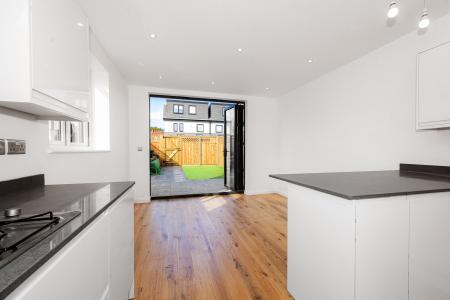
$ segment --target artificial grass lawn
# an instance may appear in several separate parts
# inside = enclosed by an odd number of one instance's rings
[[[220,166],[210,165],[184,165],[182,167],[185,177],[190,180],[202,180],[213,179],[224,178],[224,167]]]

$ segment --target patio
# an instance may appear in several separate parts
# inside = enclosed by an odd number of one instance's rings
[[[162,168],[162,174],[160,175],[151,176],[151,197],[171,196],[195,194],[216,193],[229,191],[224,186],[224,178],[217,179],[199,180],[188,180],[185,176],[181,166],[169,166]]]

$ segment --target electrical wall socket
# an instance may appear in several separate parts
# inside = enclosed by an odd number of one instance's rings
[[[24,140],[20,140],[8,139],[7,142],[8,155],[11,154],[25,154],[26,152],[26,143]]]
[[[5,140],[0,139],[0,155],[5,155],[6,151],[5,146]]]

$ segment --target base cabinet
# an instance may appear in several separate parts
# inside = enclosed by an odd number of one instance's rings
[[[450,193],[432,194],[416,195],[410,196],[411,214],[410,249],[410,300],[446,300],[450,299]]]
[[[108,289],[108,256],[106,255],[108,247],[108,237],[104,234],[108,229],[108,220],[106,214],[100,217],[83,232],[80,236],[73,240],[56,255],[29,278],[17,289],[13,293],[9,295],[7,299],[28,300],[60,299],[71,300],[90,299],[94,300],[107,299]]]
[[[437,193],[358,200],[349,200],[290,184],[288,198],[288,289],[295,299],[302,300],[354,299],[359,300],[450,300],[450,193]]]
[[[133,230],[134,222],[133,193],[131,189],[119,199],[105,212],[79,234],[6,298],[10,300],[47,300],[51,299],[78,300],[127,300],[132,293],[134,277],[134,241]]]
[[[132,285],[134,276],[134,220],[132,216],[134,215],[134,200],[131,193],[128,193],[110,209],[109,216],[109,247],[110,251],[109,292],[109,299],[114,300],[119,300],[128,299]]]

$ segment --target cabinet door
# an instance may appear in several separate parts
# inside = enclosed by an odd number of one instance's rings
[[[111,207],[109,212],[110,252],[110,283],[109,300],[122,300],[127,299],[131,288],[134,276],[134,205],[133,192],[129,191]]]
[[[295,299],[316,300],[345,300],[354,299],[355,237],[355,209],[352,201],[295,185],[289,184],[288,211],[288,290]]]
[[[32,84],[33,90],[61,101],[87,112],[89,108],[89,93],[90,89],[89,70],[89,31],[88,20],[78,5],[72,0],[32,0]]]
[[[418,128],[421,129],[446,127],[450,127],[450,42],[447,43],[421,53],[418,56],[418,69],[417,108]]]
[[[53,299],[76,300],[100,300],[107,299],[108,295],[108,258],[107,254],[108,246],[108,238],[106,233],[108,229],[108,220],[107,216],[101,216],[78,236],[67,245],[57,254],[30,277],[9,296],[8,299],[23,300],[44,300]]]
[[[413,195],[409,197],[411,209],[410,216],[411,227],[410,236],[410,300],[450,300],[450,193],[437,193],[435,194]]]
[[[356,288],[356,300],[408,300],[408,262],[409,240],[409,205],[406,196],[361,200],[355,201],[356,209]]]

